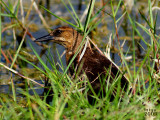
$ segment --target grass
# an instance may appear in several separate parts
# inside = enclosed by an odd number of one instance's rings
[[[122,97],[120,97],[122,92],[118,91],[114,100],[110,103],[110,95],[113,91],[117,84],[116,81],[109,86],[106,87],[107,95],[100,99],[96,98],[98,99],[94,105],[90,105],[86,99],[87,95],[87,90],[92,88],[87,79],[80,82],[78,78],[72,79],[68,72],[69,67],[76,56],[75,55],[67,67],[64,67],[63,63],[58,51],[57,52],[59,61],[60,61],[58,65],[62,72],[58,71],[57,65],[52,56],[49,48],[46,56],[47,62],[51,67],[51,70],[48,66],[42,59],[30,42],[27,40],[29,44],[32,51],[33,51],[42,67],[39,67],[26,59],[23,55],[20,55],[20,51],[22,50],[22,45],[27,34],[32,39],[30,32],[20,20],[18,13],[21,1],[17,0],[17,4],[12,4],[10,0],[8,4],[2,1],[1,5],[5,12],[0,17],[9,17],[13,23],[7,27],[9,28],[20,27],[22,32],[24,32],[22,40],[16,51],[12,62],[9,71],[15,70],[14,65],[19,58],[31,65],[47,77],[51,81],[52,89],[54,90],[53,101],[48,105],[35,90],[35,85],[31,81],[27,81],[27,76],[25,79],[25,85],[24,89],[20,88],[16,88],[21,95],[21,96],[16,95],[13,77],[11,80],[12,95],[6,94],[0,94],[0,119],[54,119],[56,120],[61,119],[145,119],[143,118],[150,119],[153,117],[158,120],[160,117],[160,105],[157,103],[160,98],[159,93],[160,86],[158,81],[159,75],[155,69],[155,65],[159,65],[155,61],[160,59],[158,58],[159,52],[159,38],[158,33],[156,30],[157,16],[158,12],[155,16],[153,14],[152,5],[150,0],[148,0],[148,13],[146,17],[143,13],[139,13],[139,14],[146,25],[144,25],[138,22],[125,7],[123,1],[119,0],[115,8],[115,2],[111,1],[107,4],[103,6],[95,12],[93,12],[95,5],[96,1],[94,0],[87,4],[88,10],[86,17],[82,22],[72,4],[70,0],[67,0],[68,4],[62,0],[62,2],[70,14],[73,19],[75,24],[68,21],[58,16],[47,9],[45,7],[41,6],[45,11],[64,22],[70,25],[83,33],[85,37],[92,31],[96,28],[98,28],[101,23],[105,18],[103,17],[99,17],[102,12],[106,12],[104,10],[105,6],[109,4],[111,8],[111,13],[109,14],[113,21],[113,35],[112,40],[114,40],[114,43],[118,43],[117,47],[119,51],[119,55],[121,60],[121,67],[127,74],[132,87],[133,93],[130,93],[128,89]],[[129,22],[131,28],[132,46],[128,47],[127,51],[131,51],[132,61],[131,63],[127,62],[126,59],[128,52],[124,53],[123,47],[120,41],[120,36],[118,27],[124,18],[125,16]],[[141,49],[144,49],[145,54],[137,67],[136,46],[137,44],[141,46]],[[147,46],[145,50],[139,42],[135,38],[135,36],[138,36],[143,42]],[[89,85],[85,88],[85,92],[82,94],[80,86],[87,83]],[[121,8],[123,4],[124,10],[122,15],[118,17],[118,12]],[[86,39],[84,39],[80,46],[76,54],[78,53],[84,44]],[[147,41],[145,37],[142,33],[148,34],[150,42]],[[29,92],[31,88],[34,94],[32,96]],[[0,63],[1,67],[6,68],[4,64]],[[2,25],[0,30],[4,31]],[[148,85],[144,82],[147,80],[148,81]],[[0,42],[2,42],[2,38],[0,36]],[[43,82],[45,78],[40,78]],[[31,13],[28,9],[27,14]],[[97,97],[96,93],[94,97]],[[0,24],[2,24],[1,19]]]

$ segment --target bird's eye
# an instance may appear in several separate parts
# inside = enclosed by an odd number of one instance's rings
[[[62,33],[62,31],[61,30],[57,30],[53,33],[56,35],[58,35]]]

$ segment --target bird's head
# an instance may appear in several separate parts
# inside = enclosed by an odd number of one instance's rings
[[[35,40],[35,42],[51,41],[59,44],[63,46],[67,49],[71,49],[69,50],[75,49],[82,40],[82,36],[75,30],[73,28],[66,26],[62,26],[64,27],[59,27],[54,30],[49,34],[41,37]]]

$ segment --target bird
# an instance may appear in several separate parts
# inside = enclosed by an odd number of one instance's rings
[[[99,98],[100,98],[105,95],[106,95],[105,90],[106,85],[108,80],[110,84],[112,82],[117,78],[120,79],[120,85],[122,89],[126,91],[127,90],[129,86],[129,82],[128,80],[117,66],[109,59],[108,58],[91,47],[90,44],[84,44],[80,50],[80,46],[84,36],[79,32],[71,27],[67,26],[63,26],[55,29],[50,33],[49,34],[36,39],[35,42],[40,42],[49,41],[62,45],[66,50],[66,63],[68,66],[70,62],[73,58],[75,55],[75,58],[69,68],[69,73],[70,71],[71,76],[77,73],[79,77],[80,75],[85,74],[93,89],[96,94],[99,94]],[[88,92],[88,100],[91,104],[95,102],[95,98],[93,97],[93,93],[90,89]],[[105,82],[104,86],[101,83]],[[106,79],[103,81],[102,77]],[[76,54],[78,50],[79,50],[78,54]],[[75,71],[79,71],[80,72],[75,72]],[[47,82],[46,86],[49,83]],[[103,86],[103,90],[101,88]]]

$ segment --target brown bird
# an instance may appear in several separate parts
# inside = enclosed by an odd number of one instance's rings
[[[92,49],[89,44],[85,44],[75,58],[69,68],[69,73],[70,71],[71,75],[74,75],[75,71],[80,71],[78,75],[80,76],[83,73],[85,73],[88,79],[92,86],[92,87],[96,94],[99,94],[99,98],[100,98],[106,94],[105,91],[105,84],[106,86],[108,79],[110,82],[110,83],[117,78],[120,80],[120,84],[122,89],[127,90],[129,83],[125,76],[122,73],[116,65],[112,62],[105,56],[101,54],[95,50]],[[35,40],[35,42],[51,41],[59,44],[65,47],[66,51],[66,60],[67,66],[79,48],[80,45],[83,39],[83,36],[75,30],[73,28],[66,26],[62,26],[64,27],[59,27],[54,30],[48,35],[42,37]],[[89,103],[91,103],[95,100],[92,97],[93,94],[90,89],[88,92],[88,97]],[[104,77],[105,79],[105,80],[103,79]],[[103,86],[103,90],[102,88]]]

